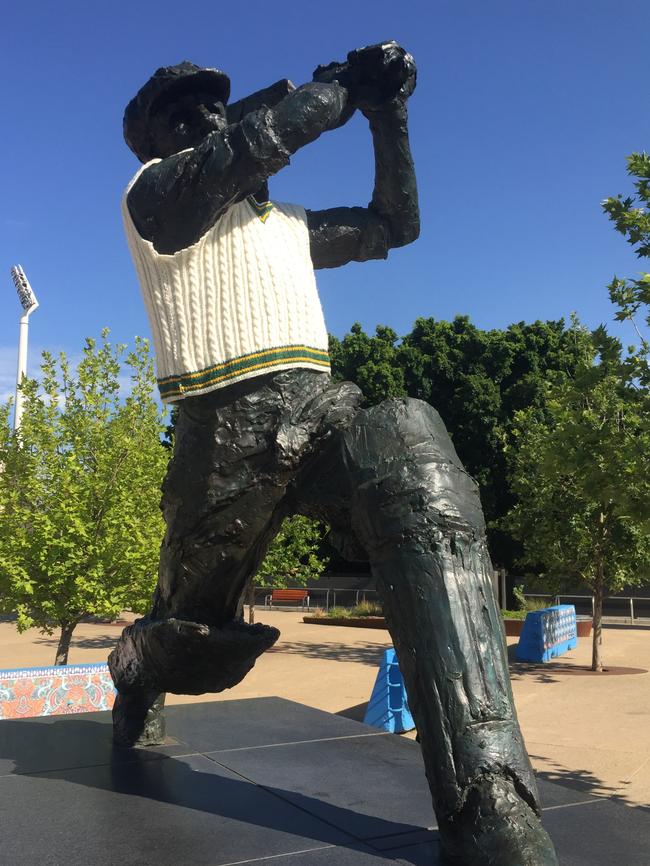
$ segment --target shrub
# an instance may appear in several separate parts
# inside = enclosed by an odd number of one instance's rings
[[[503,619],[520,620],[524,620],[528,614],[528,610],[503,610],[501,611]]]
[[[327,616],[331,618],[349,618],[351,614],[350,609],[342,607],[333,607],[328,610]]]
[[[383,616],[383,612],[381,604],[374,602],[365,601],[358,604],[351,609],[351,614],[354,616]]]

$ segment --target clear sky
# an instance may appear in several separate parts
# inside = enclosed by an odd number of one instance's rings
[[[567,317],[574,309],[589,327],[612,320],[606,285],[614,274],[633,275],[643,267],[600,211],[602,198],[631,189],[625,173],[625,155],[650,147],[650,113],[648,107],[650,5],[644,0],[479,0],[331,0],[327,2],[156,0],[97,2],[93,0],[24,0],[4,6],[0,39],[3,86],[0,239],[0,396],[14,389],[19,307],[8,269],[22,263],[41,303],[30,325],[30,373],[41,347],[78,354],[85,338],[108,326],[117,341],[150,334],[122,229],[119,204],[123,189],[139,165],[121,138],[124,105],[157,67],[188,59],[200,65],[220,67],[231,75],[233,100],[285,76],[298,84],[310,79],[315,65],[341,58],[354,47],[394,37],[414,55],[419,69],[418,87],[410,102],[410,130],[421,199],[422,233],[417,243],[391,253],[388,262],[353,264],[317,275],[329,330],[340,337],[356,319],[371,331],[379,322],[406,334],[418,315],[446,319],[468,313],[479,327],[503,327],[514,321]],[[312,207],[368,204],[373,177],[371,140],[362,116],[302,150],[271,184],[271,197]]]

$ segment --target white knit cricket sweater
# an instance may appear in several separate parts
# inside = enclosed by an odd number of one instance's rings
[[[125,197],[146,165],[128,185],[122,204],[126,232],[148,314],[157,362],[158,385],[164,402],[173,402],[272,371],[298,367],[329,371],[327,334],[311,261],[305,209],[300,206],[269,202],[261,206],[251,198],[232,205],[196,243],[171,255],[158,254],[150,241],[143,239],[134,226]]]

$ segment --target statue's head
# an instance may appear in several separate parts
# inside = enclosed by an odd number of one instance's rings
[[[158,69],[127,106],[124,117],[124,136],[127,144],[143,163],[157,157],[163,158],[196,145],[210,132],[223,128],[226,124],[226,104],[230,94],[230,80],[226,74],[216,69],[202,68],[185,61],[177,65]]]

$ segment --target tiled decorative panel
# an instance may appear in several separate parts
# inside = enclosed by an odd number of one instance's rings
[[[0,670],[0,720],[87,712],[112,709],[116,692],[106,663],[74,665],[6,670]]]

